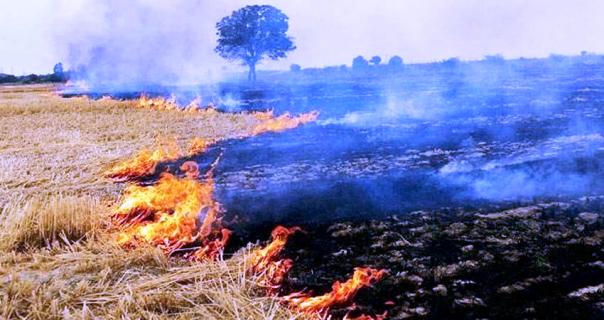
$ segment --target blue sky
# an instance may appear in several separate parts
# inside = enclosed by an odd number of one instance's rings
[[[380,1],[340,0],[267,0],[259,3],[273,5],[283,10],[290,18],[290,34],[294,37],[298,49],[284,61],[265,63],[261,68],[286,68],[292,63],[299,63],[304,67],[315,66],[349,64],[354,56],[361,54],[367,56],[380,55],[384,58],[397,54],[409,62],[433,61],[455,56],[465,59],[476,59],[488,54],[500,53],[507,57],[520,57],[546,56],[551,53],[576,54],[583,50],[604,53],[604,1],[598,0],[535,0],[531,1],[509,0],[384,0]],[[178,65],[177,71],[184,70],[194,73],[232,69],[233,65],[219,58],[213,51],[215,44],[215,23],[222,17],[242,6],[260,2],[242,0],[216,1],[190,0],[136,0],[128,1],[106,0],[26,0],[16,1],[2,0],[0,38],[0,72],[18,73],[49,72],[55,62],[75,63],[98,43],[105,44],[112,42],[111,48],[131,55],[134,62],[144,60],[150,54],[160,55],[167,54],[172,62]],[[167,45],[172,48],[165,53]]]

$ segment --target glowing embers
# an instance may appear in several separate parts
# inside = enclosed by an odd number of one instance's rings
[[[158,139],[156,148],[152,151],[148,149],[143,149],[133,156],[117,163],[112,166],[103,173],[104,176],[110,178],[120,180],[125,180],[154,174],[157,165],[163,161],[172,161],[181,157],[181,151],[177,143],[175,138],[165,138],[161,139]]]
[[[386,271],[369,268],[363,268],[357,267],[354,271],[352,278],[343,283],[336,281],[332,286],[331,292],[318,296],[311,296],[303,292],[293,293],[282,298],[285,303],[291,307],[299,311],[309,313],[327,313],[332,307],[345,305],[350,303],[358,291],[363,287],[371,286],[378,281],[384,276]]]
[[[163,173],[157,183],[151,186],[130,185],[125,190],[121,201],[113,213],[114,221],[125,229],[118,235],[118,243],[125,246],[133,246],[140,242],[144,242],[158,247],[170,254],[184,246],[200,243],[201,247],[190,256],[193,260],[214,259],[224,247],[230,235],[229,231],[221,227],[221,218],[222,213],[219,203],[213,199],[214,182],[210,174],[202,183],[191,177],[180,178],[168,173]]]
[[[251,273],[261,275],[260,285],[268,290],[270,294],[275,293],[280,287],[287,274],[293,265],[293,261],[289,259],[277,260],[278,256],[284,248],[290,236],[296,232],[302,230],[298,227],[287,228],[282,226],[278,226],[271,232],[272,241],[266,247],[252,251],[250,261],[251,264],[249,270]]]

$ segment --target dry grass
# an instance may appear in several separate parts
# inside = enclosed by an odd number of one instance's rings
[[[34,196],[30,198],[20,197],[14,199],[5,206],[0,213],[0,250],[7,251],[22,251],[35,248],[52,247],[63,244],[69,244],[96,238],[104,219],[100,213],[107,211],[100,204],[98,199],[88,196],[59,196]]]
[[[152,111],[133,108],[134,101],[94,100],[83,98],[73,98],[67,99],[56,96],[49,86],[0,87],[0,165],[0,200],[12,198],[17,194],[63,193],[68,194],[88,193],[102,197],[113,196],[122,188],[97,174],[108,164],[146,147],[153,147],[156,137],[177,137],[182,147],[193,137],[201,137],[209,140],[250,135],[258,119],[245,114],[207,113],[194,114],[175,111]]]
[[[300,318],[258,289],[256,280],[246,276],[247,254],[243,251],[232,258],[212,263],[195,263],[167,258],[157,248],[147,247],[125,250],[115,245],[113,233],[106,227],[107,212],[122,187],[100,177],[99,173],[105,164],[151,144],[157,135],[178,135],[182,142],[196,136],[212,139],[250,134],[256,119],[246,115],[217,114],[212,116],[193,115],[167,111],[161,112],[133,109],[129,102],[105,101],[92,101],[83,98],[65,99],[55,96],[49,86],[24,86],[20,87],[0,87],[0,216],[0,319],[53,319],[289,319]]]

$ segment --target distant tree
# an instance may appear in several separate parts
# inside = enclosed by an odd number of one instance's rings
[[[369,62],[374,65],[376,65],[376,66],[380,64],[382,60],[381,57],[377,56],[373,56],[370,60]]]
[[[556,62],[560,62],[566,59],[567,58],[563,55],[557,54],[550,54],[548,58],[551,61]]]
[[[18,77],[15,76],[10,74],[6,74],[0,73],[0,83],[14,83],[18,81],[19,80]]]
[[[57,75],[61,75],[62,76],[64,72],[63,66],[61,62],[55,64],[53,68],[53,74]]]
[[[40,76],[39,76],[35,74],[30,74],[22,77],[22,82],[27,84],[38,83],[40,80]]]
[[[443,66],[453,68],[459,66],[459,65],[461,62],[461,60],[459,58],[455,57],[447,59],[441,62]]]
[[[53,73],[51,76],[51,81],[55,81],[57,82],[64,81],[66,77],[64,71],[63,66],[61,62],[58,63],[53,66]]]
[[[494,55],[487,55],[484,57],[484,61],[489,63],[492,64],[504,64],[505,62],[505,61],[504,57],[500,54],[496,54]]]
[[[394,56],[390,58],[388,63],[389,67],[395,68],[399,68],[403,66],[403,60],[401,57],[394,55],[396,56]]]
[[[287,35],[288,27],[288,17],[278,9],[269,5],[250,5],[235,11],[229,16],[223,18],[216,24],[218,39],[218,44],[215,50],[221,57],[230,60],[241,60],[249,67],[248,80],[256,81],[256,66],[258,62],[267,57],[273,60],[286,57],[287,53],[295,49],[292,38]]]
[[[355,57],[352,62],[352,68],[356,70],[359,70],[367,68],[369,64],[367,60],[363,57],[359,55],[360,56]]]
[[[291,64],[290,67],[290,71],[294,72],[298,72],[301,71],[301,66],[297,64]]]

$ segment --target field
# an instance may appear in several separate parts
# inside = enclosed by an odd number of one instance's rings
[[[383,319],[457,319],[488,318],[601,319],[604,312],[604,184],[604,108],[604,61],[598,57],[417,64],[395,70],[378,66],[363,70],[342,68],[260,73],[261,81],[253,84],[231,80],[213,85],[123,92],[124,88],[99,88],[84,92],[79,87],[57,89],[49,86],[2,87],[0,93],[0,184],[3,316],[35,318],[199,318],[281,319],[319,316],[324,309],[314,306],[305,315],[291,311],[293,301],[331,301],[328,315],[335,319]],[[141,166],[143,174],[113,170],[144,148],[151,150],[172,140],[188,153],[174,158],[167,152],[156,166]],[[205,111],[172,110],[166,98],[177,92],[182,107],[196,97],[215,106]],[[210,229],[203,242],[182,231],[175,238],[161,222],[177,221],[178,231]],[[220,254],[216,262],[190,262],[192,256],[214,245]],[[259,252],[280,260],[262,273],[254,272]],[[298,297],[295,292],[322,295],[342,288],[347,294]],[[143,108],[156,94],[161,108]],[[196,138],[203,138],[199,151],[187,146]],[[301,226],[303,233],[275,226]],[[268,274],[278,275],[278,284],[266,281]],[[270,238],[274,240],[268,245],[248,245]],[[359,269],[367,281],[353,281]],[[203,176],[190,169],[192,160],[198,167]],[[151,96],[133,101],[143,92]],[[167,179],[164,170],[176,175]],[[267,292],[281,298],[267,298]]]
[[[151,147],[158,138],[175,136],[181,144],[193,137],[213,139],[247,136],[258,120],[247,114],[233,114],[219,113],[192,115],[174,111],[154,111],[135,109],[133,103],[108,99],[64,98],[57,96],[52,86],[19,86],[15,87],[0,87],[0,248],[0,295],[1,299],[0,318],[53,319],[133,319],[192,318],[215,319],[290,319],[299,317],[284,308],[272,298],[266,298],[255,279],[246,275],[247,254],[242,251],[232,258],[215,262],[189,262],[167,258],[160,250],[150,246],[142,246],[125,251],[114,243],[115,232],[109,224],[108,213],[124,186],[103,178],[100,172],[113,162],[144,147]]]

